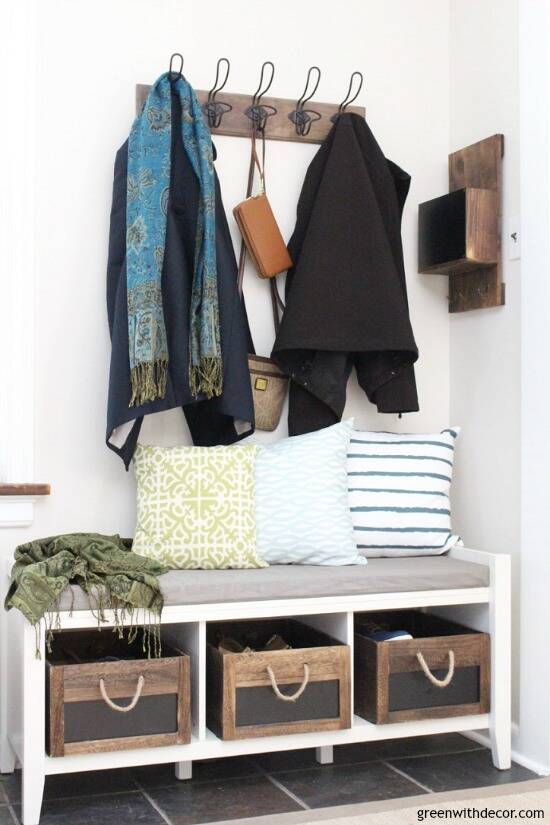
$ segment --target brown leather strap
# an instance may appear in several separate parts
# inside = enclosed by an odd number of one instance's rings
[[[251,151],[247,184],[246,198],[251,197],[254,183],[255,169],[257,166],[259,172],[261,184],[261,192],[265,191],[265,136],[261,131],[262,149],[262,163],[260,164],[256,148],[256,129],[253,129],[251,136]],[[270,288],[273,318],[276,335],[280,327],[280,315],[284,310],[284,303],[280,297],[276,283],[276,277],[270,279]],[[237,284],[239,295],[242,296],[243,292],[243,283],[247,252],[244,240],[241,240],[237,280]]]
[[[239,294],[242,298],[243,290],[243,284],[244,272],[246,261],[246,256],[247,250],[243,239],[241,237],[241,244],[239,258],[237,285]],[[251,153],[246,194],[246,198],[250,197],[252,192],[255,168],[255,163],[252,151]]]
[[[279,295],[276,282],[276,277],[273,277],[269,279],[270,281],[270,290],[275,331],[277,335],[280,328],[280,318],[279,309],[282,313],[284,310],[284,304]]]
[[[258,170],[260,179],[260,192],[265,194],[265,135],[263,131],[261,133],[262,157],[261,165],[256,148],[256,131],[254,128],[251,138],[251,161],[253,160]]]

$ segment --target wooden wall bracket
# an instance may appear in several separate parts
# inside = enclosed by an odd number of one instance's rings
[[[504,146],[503,134],[497,134],[449,155],[449,194],[419,205],[419,273],[449,274],[449,309],[451,313],[500,306],[505,304],[505,286],[502,280],[502,252],[501,229],[502,207],[502,161]]]
[[[332,126],[331,117],[338,113],[339,104],[313,102],[315,109],[322,117],[312,122],[310,130],[307,135],[299,135],[289,116],[296,108],[296,100],[272,97],[261,97],[261,106],[274,107],[278,112],[267,119],[265,134],[266,139],[319,144],[324,141]],[[229,104],[233,109],[224,114],[220,126],[211,129],[212,135],[219,135],[250,138],[252,123],[245,111],[252,103],[251,95],[221,92],[216,95],[216,102]],[[136,85],[136,112],[141,112],[151,86],[140,84]],[[346,106],[346,112],[358,114],[364,118],[366,113],[365,107]],[[202,107],[207,102],[208,91],[198,90],[197,95]]]

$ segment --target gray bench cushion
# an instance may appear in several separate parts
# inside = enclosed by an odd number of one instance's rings
[[[485,587],[489,585],[489,569],[483,565],[456,560],[445,556],[406,558],[373,558],[364,566],[331,567],[319,566],[292,566],[278,565],[263,569],[237,570],[185,570],[171,571],[160,577],[166,605],[202,604],[280,599],[354,595]],[[73,610],[88,609],[87,597],[79,587],[73,587],[75,601]],[[65,592],[61,601],[61,609],[68,609],[70,605],[70,594]]]

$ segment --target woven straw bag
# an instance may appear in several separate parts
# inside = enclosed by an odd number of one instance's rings
[[[275,430],[280,420],[282,411],[288,388],[288,379],[271,359],[266,357],[251,354],[247,357],[252,387],[256,429],[264,431],[271,431]]]

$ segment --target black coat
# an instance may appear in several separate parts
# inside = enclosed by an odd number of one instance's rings
[[[359,382],[379,412],[394,413],[418,411],[418,404],[413,364],[419,358],[409,318],[401,236],[401,217],[411,178],[385,157],[363,118],[354,114],[341,115],[308,168],[298,205],[296,226],[288,247],[294,265],[287,275],[286,308],[271,356],[291,378],[289,417],[289,434],[308,432],[340,421],[345,406],[347,378],[355,365]]]
[[[189,312],[195,244],[195,228],[198,209],[199,185],[183,146],[181,130],[173,128],[171,178],[162,284],[163,304],[169,352],[169,366],[165,397],[136,407],[128,407],[131,394],[129,356],[125,251],[126,221],[127,144],[122,145],[116,156],[110,235],[107,283],[107,306],[112,345],[109,385],[106,440],[109,447],[119,454],[127,468],[134,453],[144,416],[182,406],[194,444],[206,446],[232,443],[250,434],[254,428],[254,413],[247,357],[250,337],[244,304],[236,289],[237,265],[221,197],[219,182],[216,175],[216,248],[221,342],[224,370],[223,395],[210,399],[192,397],[188,381]],[[179,123],[181,118],[178,96],[172,95],[172,123]]]

